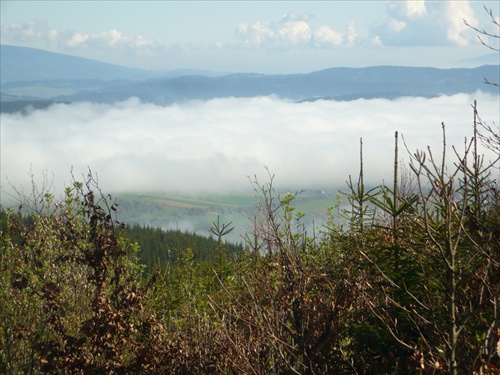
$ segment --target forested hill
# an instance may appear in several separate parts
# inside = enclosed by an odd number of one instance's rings
[[[297,101],[324,99],[347,100],[362,98],[383,98],[392,99],[404,96],[418,96],[429,97],[462,93],[471,93],[479,90],[497,93],[498,88],[484,84],[484,76],[494,82],[499,81],[499,66],[484,66],[472,69],[444,69],[413,67],[380,66],[363,68],[333,68],[307,74],[279,75],[245,74],[236,74],[219,77],[186,76],[167,79],[157,79],[146,82],[137,82],[130,84],[124,92],[133,93],[142,100],[162,104],[196,99],[205,100],[221,97],[249,97],[273,95]],[[112,97],[109,92],[104,91],[97,97],[106,102]],[[88,96],[84,94],[81,96],[77,95],[69,100],[82,100]]]
[[[145,274],[149,274],[154,271],[156,267],[164,269],[167,264],[173,264],[188,260],[195,262],[211,262],[215,263],[219,261],[221,245],[225,256],[230,257],[241,253],[245,250],[242,244],[223,240],[219,243],[219,239],[211,235],[206,236],[187,231],[162,229],[157,227],[136,225],[125,226],[125,230],[122,233],[123,237],[135,243],[139,246],[138,258],[139,263],[145,266]],[[7,229],[7,213],[0,205],[0,233],[5,233]],[[28,216],[19,216],[28,227],[33,226],[33,217]]]
[[[140,248],[139,256],[140,262],[146,266],[146,272],[150,272],[157,266],[164,267],[168,262],[175,263],[181,259],[185,259],[191,257],[193,260],[205,262],[210,259],[214,261],[217,259],[218,255],[217,251],[220,245],[218,240],[212,236],[204,236],[190,232],[177,230],[168,230],[147,226],[134,225],[126,228],[124,235],[131,240],[136,241]],[[243,246],[239,244],[223,241],[222,245],[225,253],[229,255],[243,252]]]

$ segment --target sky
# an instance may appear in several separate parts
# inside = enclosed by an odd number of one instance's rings
[[[499,2],[495,0],[422,1],[153,1],[33,1],[1,0],[1,43],[5,44],[38,48],[137,68],[166,70],[179,69],[198,69],[227,72],[288,73],[305,73],[337,66],[355,67],[382,65],[430,66],[443,68],[475,66],[487,63],[497,63],[498,56],[479,44],[476,33],[465,25],[463,20],[480,29],[498,32],[484,8],[491,9],[497,18],[500,12]],[[489,54],[489,59],[481,58]]]

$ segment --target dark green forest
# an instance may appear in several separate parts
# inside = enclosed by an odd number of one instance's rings
[[[146,266],[145,273],[151,273],[156,267],[163,268],[168,264],[176,263],[185,258],[186,254],[188,253],[199,261],[209,263],[218,256],[219,243],[219,239],[212,236],[205,236],[187,231],[173,230],[165,230],[148,226],[135,225],[131,226],[127,226],[123,234],[128,239],[137,242],[141,250],[138,254],[140,263]],[[243,252],[243,245],[234,243],[227,241],[222,241],[222,245],[224,252],[227,256],[235,256]]]
[[[500,374],[500,192],[497,178],[500,141],[495,128],[481,121],[474,102],[471,118],[471,136],[460,148],[446,144],[446,127],[442,123],[443,145],[441,150],[406,151],[403,139],[395,133],[393,181],[370,190],[364,187],[362,140],[360,144],[360,169],[355,177],[348,176],[346,188],[328,210],[329,221],[309,234],[303,224],[304,216],[293,205],[300,192],[280,194],[274,189],[274,176],[270,171],[266,181],[251,180],[257,207],[243,245],[230,244],[224,237],[234,228],[221,217],[213,223],[209,238],[191,233],[136,226],[128,227],[119,221],[119,205],[113,197],[101,190],[91,171],[66,189],[63,198],[57,199],[43,186],[33,186],[32,193],[19,196],[19,210],[2,210],[0,251],[0,373],[11,374],[382,374]],[[497,160],[490,160],[478,153],[482,146],[489,149]],[[401,163],[403,152],[409,163]]]

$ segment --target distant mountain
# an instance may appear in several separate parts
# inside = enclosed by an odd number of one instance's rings
[[[169,71],[134,69],[88,59],[31,48],[6,45],[0,45],[0,54],[1,58],[0,71],[1,82],[52,80],[100,80],[104,81],[123,80],[142,80],[160,77],[175,77],[185,75],[218,75],[222,74],[208,71],[186,70],[175,70]]]
[[[498,87],[484,84],[484,77],[491,82],[500,82],[500,65],[486,65],[475,68],[441,69],[421,67],[384,66],[361,68],[333,68],[306,74],[274,75],[243,73],[222,75],[213,72],[186,70],[163,72],[134,69],[28,48],[7,46],[3,45],[1,49],[1,102],[17,102],[15,106],[2,105],[2,111],[19,107],[23,101],[40,101],[44,102],[59,101],[67,102],[84,101],[111,103],[127,99],[133,96],[145,101],[162,105],[193,100],[204,100],[223,97],[248,97],[274,95],[296,101],[309,101],[321,99],[350,100],[361,98],[385,98],[392,99],[403,96],[418,96],[431,97],[444,94],[471,93],[479,90],[495,93],[499,92]]]
[[[0,45],[1,67],[1,82],[48,80],[58,80],[69,79],[73,80],[90,79],[96,79],[106,81],[119,79],[140,80],[163,76],[163,72],[153,72],[137,69],[128,68],[120,66],[72,56],[50,52],[38,49],[5,45]]]
[[[496,52],[494,52],[482,56],[471,58],[461,60],[460,62],[469,66],[491,65],[500,65],[500,54]]]
[[[219,77],[188,76],[123,83],[95,90],[81,91],[75,94],[58,96],[53,99],[69,101],[80,101],[113,102],[135,96],[146,102],[151,102],[162,105],[193,100],[206,100],[223,97],[248,97],[274,95],[297,101],[324,99],[349,100],[360,98],[385,98],[392,99],[403,96],[418,96],[431,97],[444,94],[449,95],[463,92],[470,93],[481,90],[498,94],[498,87],[484,84],[484,76],[493,82],[500,82],[498,66],[487,66],[471,69],[446,69],[382,66],[365,68],[334,68],[307,74],[282,75],[236,74]]]

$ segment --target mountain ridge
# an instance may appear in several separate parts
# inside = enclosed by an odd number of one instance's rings
[[[207,100],[226,97],[236,97],[240,98],[273,95],[298,102],[322,99],[331,100],[346,100],[380,98],[392,99],[403,96],[417,96],[430,97],[482,91],[498,94],[498,87],[484,84],[484,77],[491,82],[500,82],[500,67],[496,65],[486,65],[474,68],[458,68],[444,69],[428,67],[386,66],[371,66],[362,68],[334,67],[308,73],[269,75],[257,73],[226,73],[183,69],[172,71],[148,71],[126,67],[24,47],[1,45],[1,89],[2,111],[8,111],[5,102],[33,100],[72,102],[85,101],[104,103],[112,103],[138,97],[141,101],[163,105],[194,100]]]

